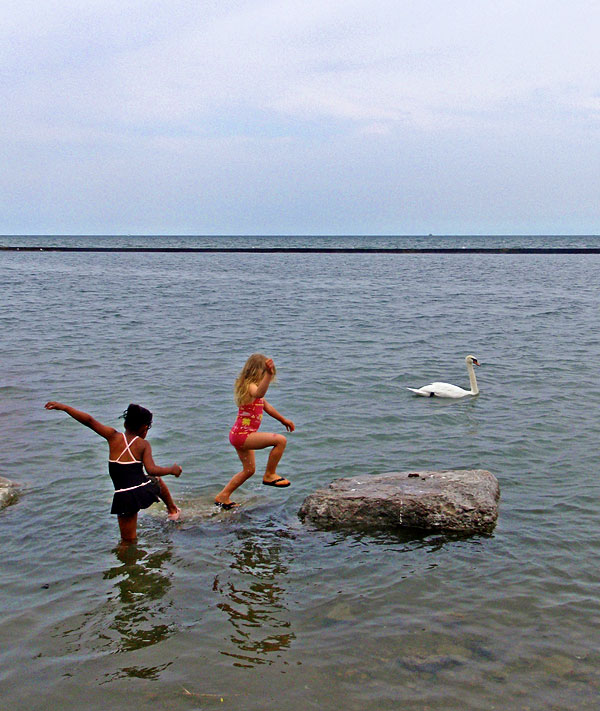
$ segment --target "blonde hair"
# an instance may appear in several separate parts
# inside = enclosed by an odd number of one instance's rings
[[[234,398],[238,407],[249,404],[253,399],[248,390],[250,384],[258,384],[262,379],[266,371],[266,363],[267,357],[260,353],[256,353],[250,356],[236,379],[234,386]]]

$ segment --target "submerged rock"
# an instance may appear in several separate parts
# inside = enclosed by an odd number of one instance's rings
[[[18,484],[10,480],[0,476],[0,509],[4,508],[10,504],[15,502],[17,498]]]
[[[499,487],[497,479],[490,471],[477,469],[473,470],[422,471],[414,472],[391,472],[382,474],[339,479],[332,482],[327,489],[318,490],[305,499],[298,514],[301,519],[325,528],[396,528],[401,527],[462,532],[490,532],[494,527],[498,517]]]

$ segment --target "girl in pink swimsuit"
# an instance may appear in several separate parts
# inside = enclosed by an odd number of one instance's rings
[[[277,475],[276,468],[284,452],[287,442],[286,436],[279,434],[258,432],[264,412],[281,422],[290,433],[295,430],[294,423],[280,414],[264,398],[270,384],[274,378],[276,371],[273,360],[261,354],[253,354],[248,360],[239,375],[234,386],[235,399],[239,409],[237,419],[229,434],[230,443],[234,446],[243,466],[243,470],[236,474],[215,498],[215,504],[225,509],[229,509],[237,505],[230,500],[231,493],[256,472],[254,450],[272,447],[263,478],[263,484],[280,488],[288,487],[291,483],[286,479]]]

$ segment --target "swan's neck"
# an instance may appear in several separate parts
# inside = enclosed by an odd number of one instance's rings
[[[469,373],[470,388],[473,395],[478,395],[479,391],[473,364],[472,362],[468,362],[467,365],[468,375]]]

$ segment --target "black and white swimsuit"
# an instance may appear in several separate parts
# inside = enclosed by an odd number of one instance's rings
[[[159,485],[156,478],[148,476],[144,471],[142,461],[136,460],[129,446],[138,438],[137,436],[128,443],[124,433],[122,433],[125,445],[124,449],[116,460],[109,460],[108,464],[109,472],[115,488],[111,511],[112,514],[123,515],[132,515],[158,501]],[[132,459],[128,461],[120,461],[127,452]]]

